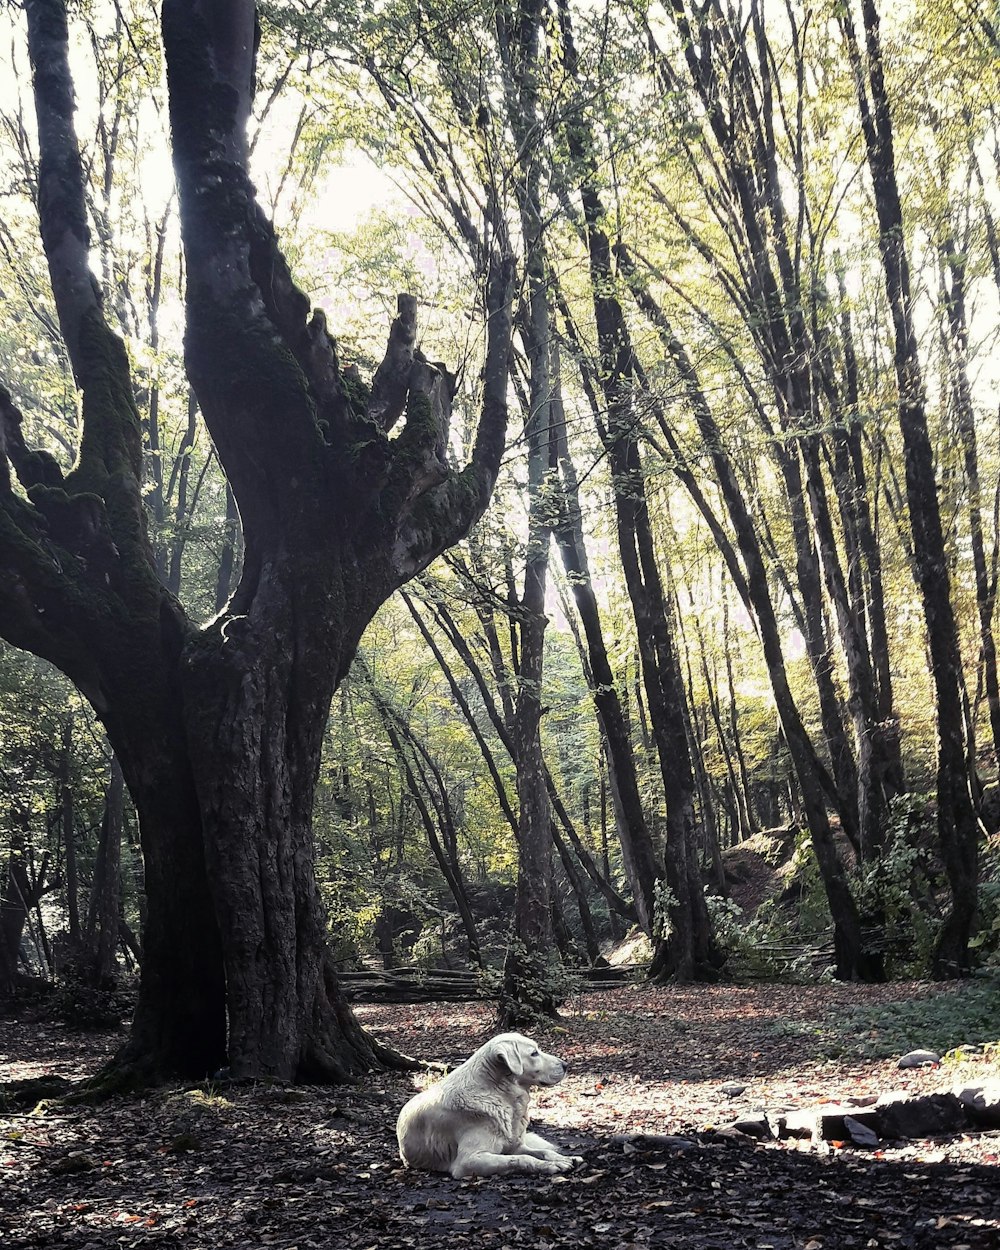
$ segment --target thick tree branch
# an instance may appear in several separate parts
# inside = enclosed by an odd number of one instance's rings
[[[42,239],[48,263],[59,320],[76,379],[81,386],[87,385],[88,359],[80,340],[85,317],[101,314],[101,289],[89,265],[90,234],[87,222],[83,171],[73,120],[75,108],[73,87],[68,58],[68,32],[64,0],[26,0],[29,52],[32,68],[39,148],[38,203]]]
[[[398,586],[425,567],[446,548],[465,536],[486,509],[497,477],[504,449],[507,424],[507,393],[515,265],[512,253],[506,247],[492,253],[487,288],[487,346],[482,409],[471,459],[467,467],[416,499],[406,525],[401,527],[393,559]]]
[[[390,430],[404,410],[416,342],[416,299],[411,295],[400,294],[397,301],[398,313],[391,326],[388,345],[385,356],[374,376],[367,414],[383,429]]]

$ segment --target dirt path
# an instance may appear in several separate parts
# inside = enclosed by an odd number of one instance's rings
[[[545,1133],[586,1160],[575,1172],[552,1180],[504,1179],[465,1181],[408,1172],[398,1165],[393,1130],[397,1110],[414,1089],[411,1077],[379,1076],[356,1088],[176,1090],[53,1116],[0,1116],[0,1243],[4,1250],[125,1247],[240,1247],[465,1250],[674,1247],[684,1250],[822,1250],[893,1247],[1000,1248],[1000,1133],[966,1134],[874,1152],[765,1145],[708,1131],[755,1107],[797,1106],[902,1087],[921,1092],[951,1087],[959,1073],[944,1068],[900,1073],[892,1061],[817,1059],[818,1023],[859,1002],[884,1003],[930,992],[927,987],[626,987],[587,994],[568,1006],[562,1026],[544,1035],[545,1045],[570,1060],[568,1079],[535,1099],[535,1120]],[[359,1007],[366,1024],[400,1049],[427,1059],[458,1061],[490,1033],[486,1004]],[[0,1081],[54,1072],[72,1078],[91,1068],[115,1039],[83,1037],[53,1024],[0,1021]],[[687,1146],[659,1151],[627,1150],[614,1137],[643,1131],[684,1135]],[[732,1100],[719,1089],[728,1081],[747,1086]]]

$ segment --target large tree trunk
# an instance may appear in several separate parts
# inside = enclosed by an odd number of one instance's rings
[[[60,666],[90,700],[106,728],[138,811],[147,903],[140,996],[131,1036],[121,1058],[128,1074],[203,1076],[226,1064],[239,1076],[342,1078],[379,1061],[379,1047],[356,1025],[327,962],[324,917],[313,873],[311,814],[328,705],[367,623],[383,599],[468,530],[485,508],[504,450],[512,265],[500,246],[489,255],[483,413],[469,466],[454,473],[445,460],[452,382],[416,351],[415,301],[405,296],[370,391],[342,378],[333,341],[294,284],[247,176],[246,126],[253,76],[255,13],[251,0],[166,0],[163,15],[171,125],[186,259],[188,370],[244,523],[245,556],[240,584],[223,616],[199,632],[158,578],[143,515],[141,434],[124,347],[107,327],[90,269],[83,178],[75,131],[63,0],[31,0],[26,4],[39,133],[39,214],[60,323],[83,400],[84,432],[78,463],[69,475],[24,444],[20,413],[0,387],[0,634]],[[11,467],[29,498],[14,490]]]
[[[218,926],[208,886],[200,810],[176,698],[152,687],[148,666],[142,701],[146,713],[142,727],[108,714],[104,723],[118,755],[137,813],[143,858],[144,917],[142,969],[138,1002],[130,1037],[119,1057],[124,1076],[145,1080],[173,1074],[197,1079],[226,1066],[226,988]],[[176,686],[177,676],[170,674],[170,684]]]

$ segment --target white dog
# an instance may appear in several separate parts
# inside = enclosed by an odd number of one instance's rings
[[[403,1108],[396,1123],[400,1156],[406,1166],[435,1171],[449,1171],[453,1177],[501,1175],[514,1172],[563,1173],[581,1159],[565,1155],[535,1133],[527,1132],[529,1093],[531,1085],[553,1086],[563,1079],[567,1066],[560,1058],[541,1052],[536,1043],[522,1034],[508,1033],[494,1037],[448,1075],[411,1099]]]

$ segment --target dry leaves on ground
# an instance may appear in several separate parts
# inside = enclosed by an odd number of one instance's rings
[[[400,1168],[394,1142],[394,1117],[414,1087],[412,1077],[379,1075],[352,1089],[239,1087],[165,1091],[41,1116],[0,1116],[0,1241],[6,1250],[122,1247],[279,1247],[399,1250],[447,1245],[452,1250],[513,1248],[676,1247],[685,1250],[849,1250],[873,1247],[983,1249],[1000,1247],[1000,1133],[970,1134],[871,1152],[763,1144],[713,1131],[745,1110],[906,1088],[917,1091],[948,1087],[954,1075],[939,1069],[898,1072],[890,1061],[818,1060],[810,1032],[791,1033],[789,1023],[815,1021],[863,998],[879,1003],[930,991],[897,985],[885,987],[625,987],[586,994],[567,1006],[562,1024],[544,1034],[545,1045],[570,1060],[570,1074],[561,1086],[538,1093],[533,1114],[547,1135],[586,1159],[573,1173],[543,1181],[521,1178],[461,1181]],[[358,1007],[365,1024],[405,1053],[457,1063],[490,1032],[488,1004]],[[48,1023],[0,1021],[0,1080],[54,1073],[75,1078],[97,1065],[115,1039],[79,1035]],[[681,1143],[636,1141],[641,1132],[681,1136]],[[721,1090],[724,1084],[746,1087],[734,1097]]]

